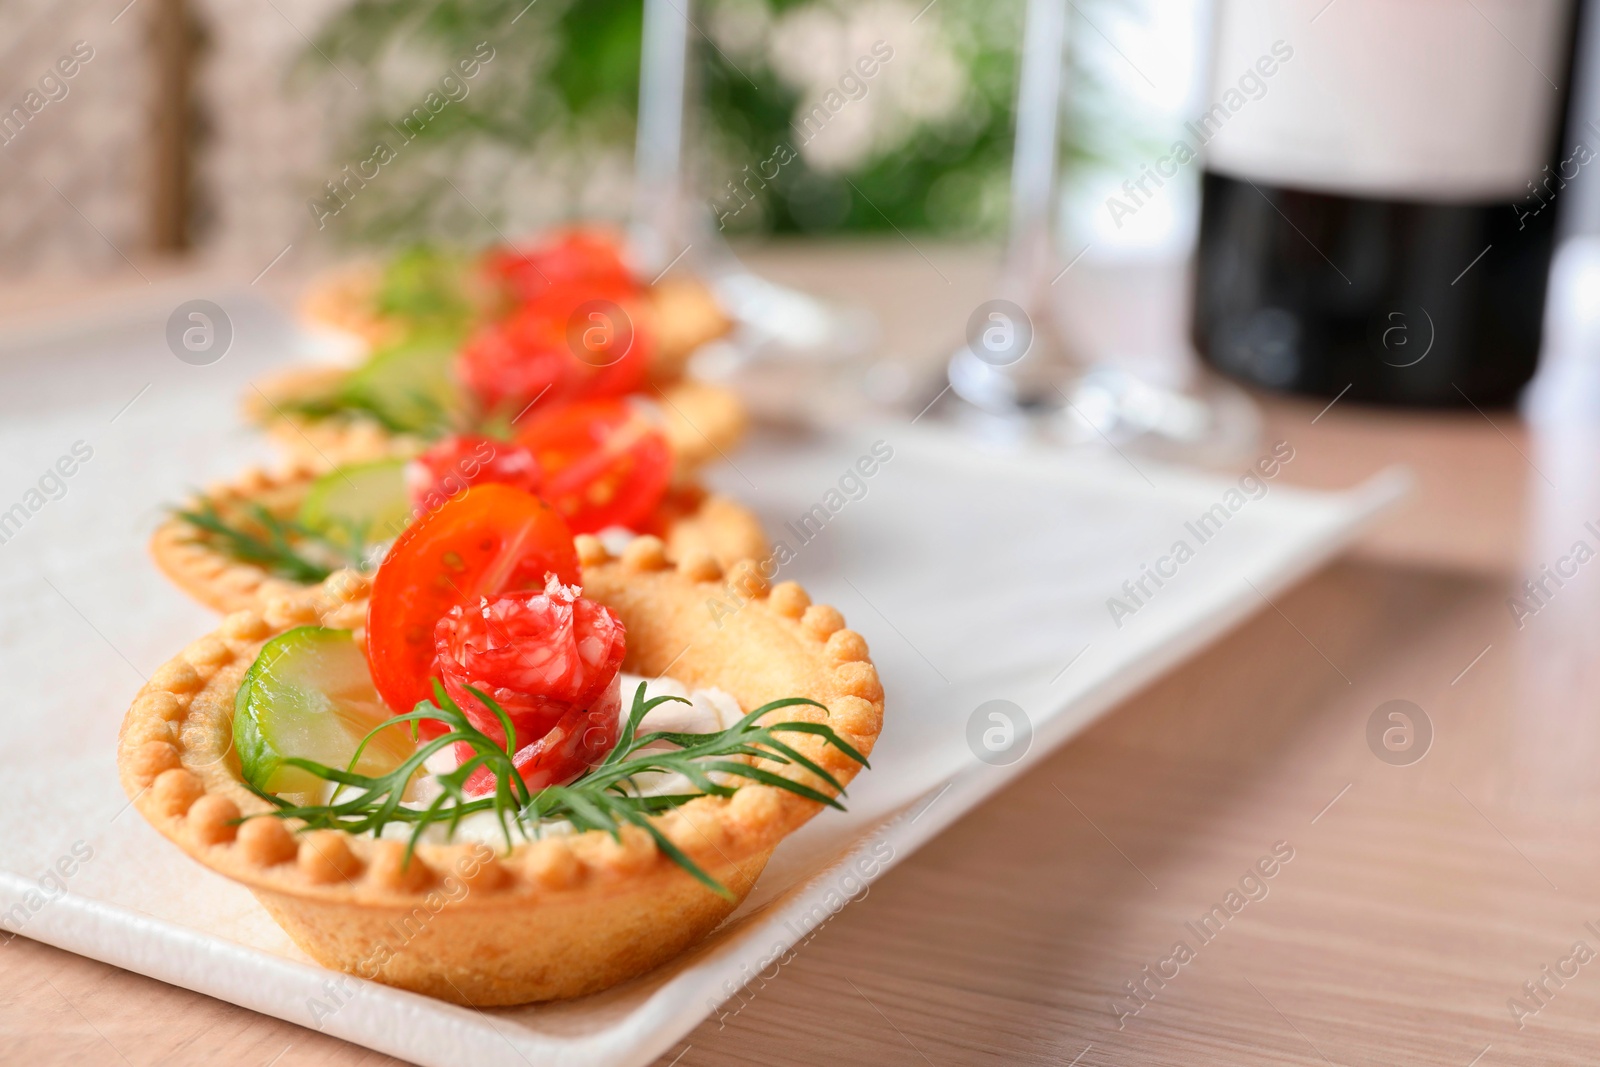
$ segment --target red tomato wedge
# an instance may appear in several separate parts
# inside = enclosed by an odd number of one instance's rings
[[[433,695],[430,679],[435,676],[435,626],[451,609],[510,592],[543,589],[550,573],[569,585],[581,581],[572,530],[557,512],[533,494],[502,484],[480,484],[472,487],[407,528],[393,545],[373,579],[367,624],[367,657],[376,688],[392,711],[406,713]]]
[[[530,417],[518,434],[518,441],[532,451],[546,475],[541,493],[578,533],[592,533],[613,526],[642,529],[664,497],[672,476],[672,455],[664,433],[641,408],[621,398],[584,402]]]

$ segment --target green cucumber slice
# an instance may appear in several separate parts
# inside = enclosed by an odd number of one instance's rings
[[[411,520],[411,506],[405,485],[403,460],[381,460],[337,469],[316,479],[309,488],[298,513],[298,522],[304,527],[341,546],[367,545],[391,540],[399,534]]]
[[[393,432],[431,434],[447,429],[462,406],[460,392],[453,375],[454,359],[464,337],[460,329],[432,329],[416,331],[405,339],[377,351],[370,360],[347,379],[339,394],[344,404],[369,412]]]
[[[300,757],[345,770],[363,737],[391,716],[372,684],[365,657],[350,631],[308,626],[292,629],[267,643],[247,673],[235,700],[234,740],[245,782],[267,793],[316,793],[324,781],[306,770],[283,763],[288,756]],[[369,741],[354,771],[374,778],[391,772],[416,751],[406,724],[397,724]]]

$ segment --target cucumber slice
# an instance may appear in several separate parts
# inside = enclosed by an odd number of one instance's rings
[[[392,431],[431,434],[448,427],[461,407],[461,395],[453,375],[453,361],[463,339],[462,332],[453,328],[415,331],[404,340],[381,349],[346,381],[340,393],[344,403],[370,412]]]
[[[302,769],[282,763],[287,756],[300,757],[345,770],[363,737],[391,716],[372,684],[364,653],[355,644],[351,631],[308,626],[292,629],[267,643],[245,677],[235,701],[234,738],[244,780],[264,792],[314,794],[323,787],[323,780]],[[367,776],[380,776],[394,770],[416,751],[406,724],[397,724],[369,741],[354,771]]]
[[[337,469],[316,479],[309,488],[298,513],[298,520],[301,525],[342,546],[379,543],[397,537],[411,519],[411,506],[404,483],[404,460],[381,460]]]

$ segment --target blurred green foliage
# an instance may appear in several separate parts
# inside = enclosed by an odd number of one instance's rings
[[[327,223],[336,239],[369,245],[442,238],[479,240],[569,217],[624,218],[636,112],[642,0],[353,0],[322,27],[297,69],[325,92],[352,81],[361,91],[347,94],[329,177],[337,181],[344,161],[367,160],[379,141],[395,147],[394,158]],[[694,149],[695,187],[715,211],[727,214],[731,187],[783,145],[799,146],[794,119],[817,102],[818,81],[798,85],[792,70],[825,44],[842,76],[873,39],[884,39],[896,53],[858,99],[847,100],[852,125],[877,124],[849,159],[819,162],[803,149],[755,192],[755,204],[728,217],[730,229],[778,232],[902,231],[968,235],[994,233],[1004,224],[1022,0],[938,0],[918,14],[921,0],[705,0],[693,10]],[[399,141],[396,126],[481,41],[494,48],[494,56],[412,141]],[[1064,149],[1069,157],[1085,153],[1079,137]],[[827,128],[818,137],[846,135]]]

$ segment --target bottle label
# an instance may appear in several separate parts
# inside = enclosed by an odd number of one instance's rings
[[[1521,198],[1549,160],[1565,86],[1571,0],[1219,0],[1210,109],[1199,120],[1209,170],[1254,181],[1344,195],[1452,202],[1506,201]],[[1264,56],[1275,69],[1270,77],[1257,76]]]

